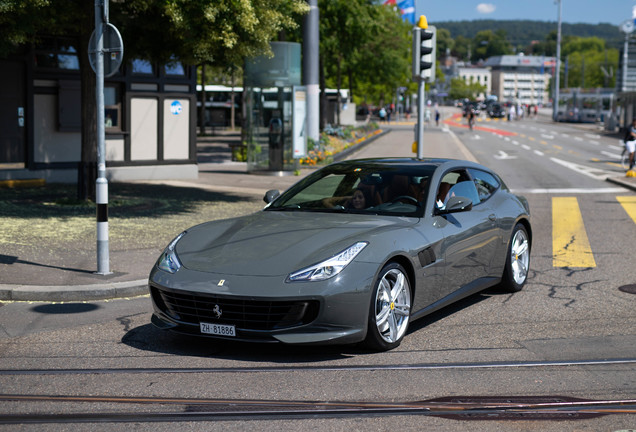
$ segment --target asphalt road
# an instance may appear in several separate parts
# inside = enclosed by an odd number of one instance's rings
[[[0,404],[0,429],[13,430],[19,427],[5,424],[9,414],[28,413],[66,414],[44,424],[20,424],[19,430],[260,430],[335,430],[538,431],[616,431],[636,428],[635,404],[615,402],[636,399],[636,337],[635,296],[618,289],[636,283],[633,248],[636,243],[636,226],[619,199],[636,195],[593,176],[620,170],[606,153],[616,152],[610,139],[570,125],[526,120],[512,123],[480,121],[475,131],[450,126],[479,161],[501,173],[508,186],[528,197],[532,211],[534,234],[530,279],[522,292],[511,295],[487,290],[413,324],[400,348],[387,353],[369,353],[357,347],[295,347],[209,342],[171,337],[149,325],[151,306],[148,298],[72,304],[5,304],[0,307],[0,395],[23,394],[39,396],[33,400],[3,400]],[[556,242],[553,227],[562,220],[581,220],[590,250],[572,259],[593,259],[594,265],[565,267],[556,257],[570,253]],[[561,207],[562,197],[577,203],[573,216]],[[576,401],[569,398],[613,402],[609,404]],[[477,403],[480,408],[467,413],[467,403]],[[61,401],[53,395],[82,397]],[[516,404],[520,409],[511,413],[509,403]],[[579,245],[580,233],[570,245]]]

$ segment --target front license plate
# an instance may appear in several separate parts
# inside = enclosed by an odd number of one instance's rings
[[[200,328],[201,332],[205,334],[209,334],[223,336],[236,337],[235,326],[231,325],[225,325],[206,323],[200,322]]]

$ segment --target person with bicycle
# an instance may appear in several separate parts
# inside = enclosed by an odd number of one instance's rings
[[[468,118],[468,122],[470,130],[473,130],[474,125],[475,121],[475,113],[473,109],[469,109]]]
[[[634,167],[634,163],[635,163],[634,159],[636,148],[636,118],[634,118],[630,127],[627,129],[624,141],[626,149],[629,155],[629,170],[632,170]]]

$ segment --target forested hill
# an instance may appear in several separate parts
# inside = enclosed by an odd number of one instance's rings
[[[502,29],[506,32],[508,41],[515,46],[527,46],[533,41],[545,41],[546,36],[551,32],[557,32],[557,22],[521,20],[473,20],[471,21],[457,21],[429,22],[439,28],[444,28],[450,31],[452,39],[461,36],[471,39],[480,31],[487,30],[496,31]],[[624,34],[620,32],[618,25],[606,23],[596,24],[580,24],[562,23],[562,36],[590,37],[594,36],[605,39],[608,47],[621,48],[624,41]]]

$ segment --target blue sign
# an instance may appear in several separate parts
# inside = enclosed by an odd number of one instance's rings
[[[170,110],[173,115],[178,115],[182,113],[183,108],[182,104],[178,101],[175,101],[171,103]]]

